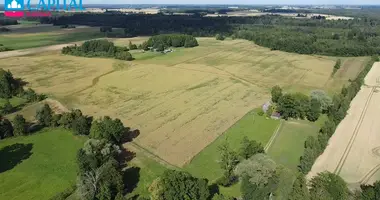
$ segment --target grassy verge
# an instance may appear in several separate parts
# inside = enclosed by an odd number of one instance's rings
[[[71,185],[76,179],[77,167],[75,159],[77,150],[83,146],[85,138],[73,136],[71,132],[64,129],[56,128],[58,129],[45,129],[31,136],[18,137],[7,139],[0,141],[0,155],[1,159],[0,172],[0,195],[1,199],[21,200],[26,199],[34,200],[48,199],[57,193],[62,191]]]

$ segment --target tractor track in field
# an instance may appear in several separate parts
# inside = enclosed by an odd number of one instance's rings
[[[370,102],[372,98],[375,89],[376,88],[372,87],[371,91],[367,99],[363,110],[358,121],[358,122],[355,127],[354,132],[351,137],[348,144],[347,145],[343,154],[339,161],[337,166],[334,171],[335,174],[339,175],[341,171],[350,152],[356,138],[359,132],[360,127],[362,123],[368,108]]]

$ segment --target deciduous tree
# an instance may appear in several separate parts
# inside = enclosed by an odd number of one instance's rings
[[[186,199],[190,200],[194,199],[201,200],[207,200],[210,194],[208,189],[207,180],[203,179],[199,179],[192,176],[189,173],[180,171],[172,170],[166,170],[160,178],[156,180],[152,186],[149,188],[152,193],[152,200],[182,200]]]
[[[239,162],[239,159],[237,153],[231,149],[226,140],[225,142],[218,147],[220,155],[220,159],[219,162],[220,166],[224,171],[224,178],[230,181],[233,175],[233,171],[236,166]]]
[[[271,92],[272,97],[272,101],[275,103],[278,103],[278,100],[282,97],[283,93],[282,95],[282,90],[280,86],[276,85],[277,86],[272,87]]]
[[[46,126],[50,126],[52,121],[52,116],[53,112],[48,104],[44,104],[44,106],[38,110],[36,114],[36,118],[39,122],[41,125]]]
[[[26,122],[25,118],[21,115],[17,114],[13,120],[14,135],[19,136],[26,135],[27,131],[26,130]]]
[[[289,196],[289,200],[310,200],[309,190],[308,190],[306,182],[304,175],[300,173],[297,177],[293,184],[292,190]]]
[[[258,153],[264,153],[264,149],[260,142],[259,143],[253,140],[249,140],[247,136],[245,136],[242,141],[241,144],[241,146],[239,152],[240,156],[244,159],[247,159],[252,156]]]
[[[317,200],[328,199],[337,200],[348,199],[350,193],[347,187],[347,184],[342,178],[335,174],[328,172],[324,172],[320,173],[316,176],[312,178],[310,182],[311,184],[310,192],[312,200]]]

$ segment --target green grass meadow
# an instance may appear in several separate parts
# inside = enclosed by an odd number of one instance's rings
[[[268,150],[268,155],[278,164],[284,165],[286,167],[296,172],[299,164],[300,158],[303,154],[304,150],[304,143],[309,136],[316,136],[320,128],[316,123],[306,121],[296,120],[292,120],[288,121],[284,121],[279,131],[278,135],[271,146]]]
[[[76,153],[78,149],[82,147],[86,138],[82,137],[74,136],[71,132],[64,129],[56,128],[58,129],[44,129],[39,132],[29,136],[11,138],[0,141],[0,158],[1,162],[0,171],[0,199],[3,200],[40,200],[47,199],[64,190],[76,181],[77,166],[76,163]]]
[[[261,143],[264,147],[276,129],[280,122],[279,120],[275,120],[269,119],[263,116],[259,116],[252,111],[247,114],[234,125],[212,143],[203,150],[196,156],[193,159],[189,164],[184,167],[185,170],[191,173],[195,176],[199,177],[206,178],[211,181],[215,181],[217,179],[221,177],[223,172],[218,163],[219,155],[218,146],[227,141],[231,148],[237,151],[244,136],[246,136],[251,140],[255,140]]]

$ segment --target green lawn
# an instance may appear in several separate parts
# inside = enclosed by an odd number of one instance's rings
[[[1,162],[0,169],[0,199],[5,200],[22,200],[26,199],[33,200],[37,200],[48,199],[57,193],[62,191],[75,182],[77,169],[76,160],[76,151],[83,146],[85,138],[73,136],[71,132],[64,129],[56,128],[58,129],[45,129],[30,136],[11,138],[0,141],[0,158]]]
[[[104,34],[94,30],[92,31],[75,32],[60,34],[47,33],[33,34],[28,34],[24,35],[20,34],[20,37],[16,37],[13,35],[0,35],[0,43],[7,47],[15,50],[20,49],[38,47],[58,44],[71,42],[92,39],[97,38],[104,37]]]
[[[262,143],[264,147],[281,121],[276,120],[268,119],[264,118],[266,117],[256,115],[253,111],[247,114],[234,125],[212,143],[203,150],[196,156],[193,159],[184,169],[189,172],[198,177],[206,178],[211,181],[214,181],[222,176],[222,171],[217,161],[219,158],[218,146],[227,140],[230,145],[234,150],[238,150],[243,137],[246,136],[251,140],[255,140]]]
[[[282,126],[277,137],[269,149],[267,153],[277,162],[275,163],[281,164],[287,167],[292,170],[296,171],[299,164],[299,160],[301,155],[303,155],[304,149],[304,142],[308,136],[316,136],[320,128],[320,127],[317,123],[312,123],[307,121],[295,120],[291,120],[289,121],[285,121]]]

